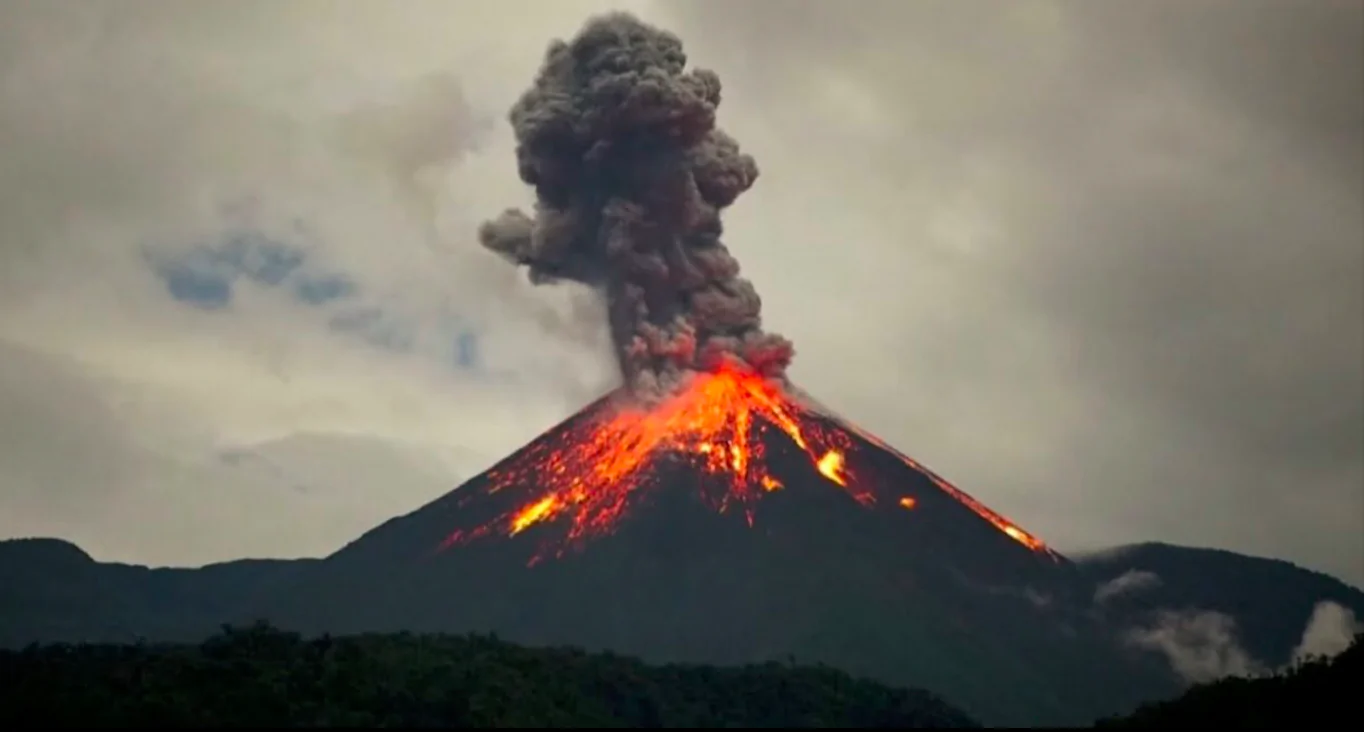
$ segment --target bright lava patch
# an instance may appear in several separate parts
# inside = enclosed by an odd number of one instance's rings
[[[488,495],[516,486],[536,486],[538,497],[474,529],[454,533],[442,544],[443,548],[496,534],[514,536],[537,524],[563,521],[568,527],[562,540],[547,546],[532,559],[532,564],[549,556],[561,556],[567,548],[611,532],[629,508],[633,494],[648,485],[656,462],[666,457],[691,461],[699,471],[721,480],[704,482],[724,487],[701,495],[716,511],[742,510],[750,526],[754,523],[754,508],[765,493],[783,490],[782,483],[768,472],[761,432],[775,427],[800,449],[829,484],[866,508],[878,500],[868,486],[858,485],[857,475],[848,465],[847,452],[853,443],[850,434],[824,420],[814,420],[811,410],[790,397],[777,383],[746,373],[723,371],[697,375],[680,393],[648,410],[623,405],[598,419],[574,425],[562,439],[532,445],[511,462],[489,472]],[[1034,551],[1051,553],[1043,543],[893,449],[889,451],[1008,536]],[[916,505],[912,496],[896,499],[903,509]],[[883,448],[885,444],[859,432],[860,436]]]

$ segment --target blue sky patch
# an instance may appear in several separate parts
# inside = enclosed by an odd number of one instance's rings
[[[323,275],[317,276],[302,274],[295,279],[293,286],[293,292],[298,299],[310,305],[321,305],[332,301],[349,298],[357,295],[359,291],[357,284],[350,278],[342,275]]]
[[[232,298],[232,278],[224,273],[182,262],[172,262],[158,266],[158,275],[162,278],[171,297],[178,301],[205,309],[217,309],[227,306]]]
[[[422,319],[415,319],[376,302],[364,302],[364,289],[354,276],[322,268],[311,255],[312,249],[252,228],[233,227],[216,238],[206,240],[186,250],[145,249],[146,261],[174,301],[205,311],[230,311],[238,284],[247,282],[279,292],[300,307],[328,311],[326,327],[341,335],[356,338],[375,348],[408,355],[420,350],[460,371],[480,370],[479,336],[469,322],[454,312],[441,315],[435,328],[422,328]]]
[[[413,324],[396,318],[378,307],[370,306],[358,309],[339,312],[330,319],[329,324],[334,330],[353,334],[378,347],[397,352],[411,352],[415,346],[417,338]]]
[[[474,332],[466,330],[459,333],[456,337],[456,362],[461,368],[470,369],[478,367],[478,337]]]

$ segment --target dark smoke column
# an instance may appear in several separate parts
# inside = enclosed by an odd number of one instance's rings
[[[718,76],[707,70],[685,71],[686,57],[679,39],[621,12],[593,18],[571,42],[553,41],[534,84],[511,109],[520,177],[537,190],[534,218],[512,209],[480,227],[480,243],[528,270],[531,281],[538,284],[569,280],[591,285],[606,296],[613,340],[625,382],[637,397],[650,401],[666,394],[692,371],[713,370],[726,362],[780,379],[794,354],[789,340],[761,331],[760,298],[722,242],[720,212],[753,184],[759,172],[753,159],[714,124],[721,88]]]

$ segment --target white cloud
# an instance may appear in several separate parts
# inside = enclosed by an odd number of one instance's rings
[[[1162,580],[1155,573],[1141,570],[1130,570],[1107,582],[1101,584],[1096,588],[1093,600],[1100,604],[1114,598],[1142,592],[1160,585]]]
[[[1333,602],[1323,601],[1316,605],[1300,642],[1292,654],[1293,661],[1297,661],[1312,657],[1332,657],[1347,649],[1356,635],[1364,631],[1364,626],[1355,616],[1352,610]]]
[[[1224,613],[1202,610],[1169,611],[1161,610],[1153,626],[1129,631],[1127,641],[1135,646],[1164,654],[1168,659],[1174,672],[1190,684],[1206,683],[1230,676],[1250,677],[1265,674],[1273,670],[1269,664],[1255,658],[1242,645],[1237,636],[1237,624],[1234,618]],[[1316,604],[1298,645],[1291,654],[1289,665],[1311,657],[1333,657],[1348,648],[1357,633],[1364,632],[1364,626],[1357,621],[1352,610],[1330,601],[1322,601]]]
[[[1137,646],[1165,654],[1175,672],[1189,683],[1204,683],[1228,676],[1254,676],[1266,670],[1242,648],[1236,638],[1236,624],[1234,619],[1225,614],[1207,611],[1188,611],[1184,612],[1162,611],[1154,627],[1136,630],[1129,635],[1130,642]]]

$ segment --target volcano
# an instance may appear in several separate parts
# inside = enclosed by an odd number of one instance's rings
[[[494,632],[516,642],[607,649],[655,660],[729,664],[781,659],[822,662],[881,680],[928,689],[990,724],[1077,723],[1171,691],[1163,668],[1132,672],[1143,660],[1128,656],[1085,611],[1091,588],[1069,560],[918,463],[826,410],[795,388],[739,370],[697,374],[670,398],[646,409],[621,392],[606,395],[444,497],[406,516],[391,520],[314,567],[264,611],[270,619],[305,631],[342,633],[376,631]]]
[[[479,245],[524,272],[534,286],[574,282],[601,297],[622,385],[455,491],[410,515],[390,521],[315,566],[263,606],[268,619],[310,631],[492,631],[521,644],[572,644],[652,659],[730,664],[794,657],[933,692],[982,721],[1007,724],[1081,723],[1173,690],[1143,688],[1114,639],[1091,619],[1090,587],[1078,569],[1033,535],[818,404],[785,376],[795,345],[763,327],[761,297],[723,241],[722,213],[758,179],[757,162],[716,125],[722,85],[714,71],[690,68],[680,38],[622,12],[590,18],[572,39],[551,41],[535,79],[509,111],[520,179],[536,191],[533,210],[509,209],[479,227]]]

